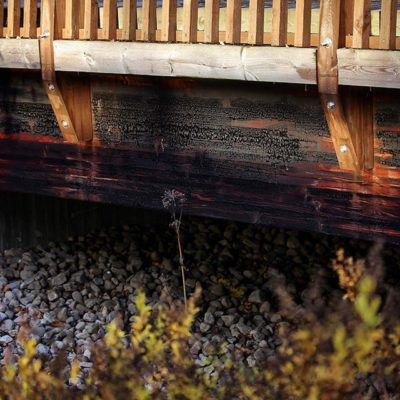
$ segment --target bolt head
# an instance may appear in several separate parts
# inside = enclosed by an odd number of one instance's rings
[[[340,144],[339,149],[340,152],[343,153],[347,153],[349,150],[347,145],[345,144]]]
[[[336,108],[336,104],[332,101],[328,101],[330,102],[327,102],[326,107],[327,105],[328,110],[334,110]]]
[[[63,120],[62,123],[62,127],[66,129],[69,128],[69,125],[67,121]]]
[[[54,91],[55,89],[55,88],[54,84],[50,83],[48,84],[48,88],[50,91]]]
[[[325,38],[321,43],[321,47],[327,48],[331,47],[333,43],[331,38],[329,37]]]

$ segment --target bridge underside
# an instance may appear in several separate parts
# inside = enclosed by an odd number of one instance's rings
[[[374,169],[357,175],[339,168],[317,91],[314,86],[242,82],[102,75],[79,75],[91,82],[94,125],[94,139],[91,143],[70,144],[63,140],[42,85],[39,72],[3,70],[0,79],[0,190],[31,193],[153,209],[162,209],[161,197],[166,190],[176,189],[186,194],[185,213],[329,233],[341,234],[372,239],[381,238],[400,243],[400,157],[399,144],[400,122],[400,92],[393,90],[343,87],[344,92],[356,91],[360,99],[372,96],[374,105],[375,161]]]

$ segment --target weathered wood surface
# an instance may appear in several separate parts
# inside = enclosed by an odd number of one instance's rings
[[[395,91],[375,92],[375,169],[359,177],[339,169],[317,94],[311,87],[307,92],[297,86],[239,83],[233,86],[228,82],[151,79],[127,77],[114,78],[92,77],[95,141],[90,145],[76,145],[63,143],[36,75],[24,76],[25,81],[2,75],[0,116],[0,189],[45,194],[54,196],[160,209],[162,193],[169,189],[177,189],[188,195],[185,213],[255,222],[316,231],[374,238],[383,237],[400,243],[400,153],[398,143],[400,120],[400,94]]]

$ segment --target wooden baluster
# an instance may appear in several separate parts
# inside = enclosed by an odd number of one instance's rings
[[[371,22],[371,0],[355,0],[354,5],[354,14],[353,37],[353,41],[352,48],[369,48],[369,41]]]
[[[348,36],[352,36],[353,32],[354,8],[354,0],[341,0],[340,20],[340,24],[339,37],[338,47],[346,47],[346,39]]]
[[[380,25],[379,49],[387,49],[396,50],[396,36],[397,4],[397,0],[383,0],[382,5]]]
[[[35,38],[37,35],[37,29],[36,25],[37,19],[37,0],[24,0],[23,26],[22,32],[22,36],[26,38]]]
[[[241,29],[241,0],[227,0],[226,15],[226,33],[225,42],[233,44],[240,43]]]
[[[0,38],[3,37],[3,28],[4,10],[4,0],[0,0]]]
[[[182,41],[185,42],[197,42],[197,32],[198,10],[198,0],[184,0],[183,5],[183,18]]]
[[[219,42],[219,14],[220,16],[219,0],[205,0],[204,37],[204,41],[210,43],[215,43]]]
[[[298,47],[310,47],[311,18],[311,0],[296,0],[296,20],[294,41],[294,45]]]
[[[177,17],[177,0],[163,0],[162,5],[162,15],[161,38],[162,41],[171,42],[176,41]]]
[[[288,11],[288,0],[273,0],[272,9],[272,35],[271,42],[272,46],[285,46],[287,43],[287,33]]]
[[[103,11],[103,39],[108,40],[116,40],[117,18],[117,0],[104,0]]]
[[[7,35],[10,37],[16,37],[20,35],[20,0],[8,0],[8,12],[7,25],[8,23]]]
[[[248,43],[253,44],[263,44],[264,26],[264,0],[250,0],[249,7],[249,22],[248,39]]]
[[[65,28],[63,32],[63,38],[70,39],[79,39],[79,0],[66,0],[66,8],[65,17],[66,15],[65,24]]]
[[[142,40],[147,41],[155,41],[156,37],[156,0],[143,0],[142,7]]]
[[[65,26],[66,12],[66,0],[58,0],[56,1],[55,12],[55,19],[56,17],[55,26],[55,39],[59,39],[63,38],[63,31]]]
[[[84,25],[83,38],[86,39],[94,40],[97,38],[98,20],[98,15],[99,11],[98,6],[98,0],[84,0]]]
[[[137,5],[136,0],[124,0],[123,5],[123,22],[122,33],[121,40],[135,40],[136,36],[137,16]]]

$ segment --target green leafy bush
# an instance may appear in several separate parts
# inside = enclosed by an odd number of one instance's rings
[[[281,306],[281,313],[286,316],[280,327],[281,345],[275,356],[269,356],[262,368],[249,368],[229,356],[223,346],[211,377],[197,367],[189,352],[188,341],[191,335],[191,327],[197,311],[196,304],[198,292],[188,300],[187,305],[164,299],[162,305],[153,309],[147,304],[143,293],[138,294],[136,301],[138,313],[129,333],[124,332],[117,321],[110,324],[104,341],[93,350],[94,364],[89,374],[83,377],[77,360],[68,367],[62,354],[46,366],[35,354],[35,342],[26,330],[20,331],[19,339],[26,352],[16,360],[8,353],[0,373],[0,398],[24,400],[49,399],[107,399],[310,399],[396,399],[400,390],[400,323],[397,302],[399,291],[384,284],[382,267],[376,259],[376,248],[371,258],[357,264],[340,253],[333,267],[338,274],[346,299],[326,295],[323,281],[316,276],[301,305],[295,302],[285,289],[284,276],[271,269],[269,281]]]

